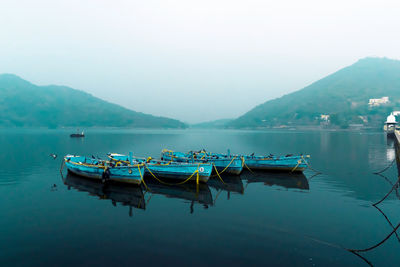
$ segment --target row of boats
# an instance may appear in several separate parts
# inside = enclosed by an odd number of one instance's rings
[[[226,154],[211,153],[204,150],[196,151],[190,151],[186,153],[173,151],[165,149],[161,152],[161,159],[134,157],[131,152],[127,155],[112,153],[107,154],[107,159],[105,160],[99,158],[71,155],[64,156],[64,162],[69,172],[81,176],[89,178],[101,179],[103,182],[112,181],[141,184],[144,176],[149,176],[153,177],[161,183],[166,183],[173,180],[175,184],[193,181],[207,183],[213,173],[218,176],[222,174],[235,175],[239,175],[245,168],[249,170],[268,170],[292,172],[302,172],[307,168],[308,164],[307,159],[310,157],[301,155],[295,156],[291,155],[281,156],[267,155],[269,156],[241,155],[231,154],[229,150]]]

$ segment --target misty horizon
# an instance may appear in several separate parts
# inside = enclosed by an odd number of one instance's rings
[[[58,1],[41,0],[33,2],[25,1],[5,1],[0,12],[0,23],[8,26],[0,28],[2,39],[0,43],[0,73],[13,73],[37,85],[59,84],[82,90],[102,99],[139,112],[178,119],[190,123],[195,123],[227,118],[236,118],[264,102],[298,90],[363,58],[372,56],[399,59],[400,38],[394,34],[400,25],[400,20],[397,11],[400,6],[397,1],[341,1],[323,2],[310,0],[299,3],[295,1],[238,1],[204,2],[197,4],[184,1],[119,1],[111,3],[103,1]]]

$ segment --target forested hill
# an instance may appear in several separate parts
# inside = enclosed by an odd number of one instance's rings
[[[63,86],[37,86],[12,74],[2,74],[0,77],[0,127],[48,127],[52,128],[65,126],[66,127],[71,126],[90,127],[94,126],[103,127],[129,127],[152,128],[186,128],[185,124],[177,120],[162,117],[158,117],[130,110],[115,104],[110,103],[102,100],[82,91]]]
[[[256,107],[232,122],[228,123],[228,127],[239,128],[267,127],[283,125],[317,125],[321,123],[320,114],[330,115],[330,124],[345,127],[352,123],[360,123],[371,126],[382,126],[387,116],[392,110],[400,110],[400,61],[383,58],[365,58],[348,67],[342,69],[298,91],[264,103]],[[387,104],[372,108],[367,105],[370,98],[380,98],[387,95],[391,101]]]

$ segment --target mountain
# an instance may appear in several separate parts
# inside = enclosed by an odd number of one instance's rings
[[[287,126],[294,125],[319,125],[321,121],[321,114],[329,115],[331,125],[346,127],[352,123],[362,123],[368,126],[381,127],[388,114],[395,109],[400,110],[400,61],[384,58],[364,58],[351,65],[336,72],[300,90],[266,102],[256,107],[228,124],[228,127],[238,128],[269,127],[283,125]],[[376,107],[368,107],[369,98],[380,98],[388,95],[390,103]]]
[[[233,120],[234,119],[221,119],[217,120],[200,123],[190,125],[191,128],[205,128],[209,129],[210,128],[217,128],[221,129],[226,127],[227,124]]]
[[[102,127],[130,127],[153,128],[186,128],[185,124],[177,120],[162,117],[158,117],[130,110],[115,104],[110,103],[102,100],[82,91],[63,86],[57,86],[53,85],[45,86],[37,86],[12,74],[2,74],[0,77],[0,126],[5,127],[50,127],[52,128],[65,126],[78,127],[76,126],[87,127],[97,126]]]

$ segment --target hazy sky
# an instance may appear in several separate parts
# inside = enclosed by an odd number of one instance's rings
[[[176,118],[188,122],[197,122],[223,118],[233,118],[268,100],[299,89],[321,78],[366,56],[383,56],[400,59],[400,1],[303,0],[299,1],[212,0],[192,1],[188,0],[160,1],[144,0],[138,1],[68,0],[64,1],[50,0],[0,0],[0,73],[13,73],[39,85],[55,84],[66,85],[83,90],[103,99],[120,104],[137,111]]]

